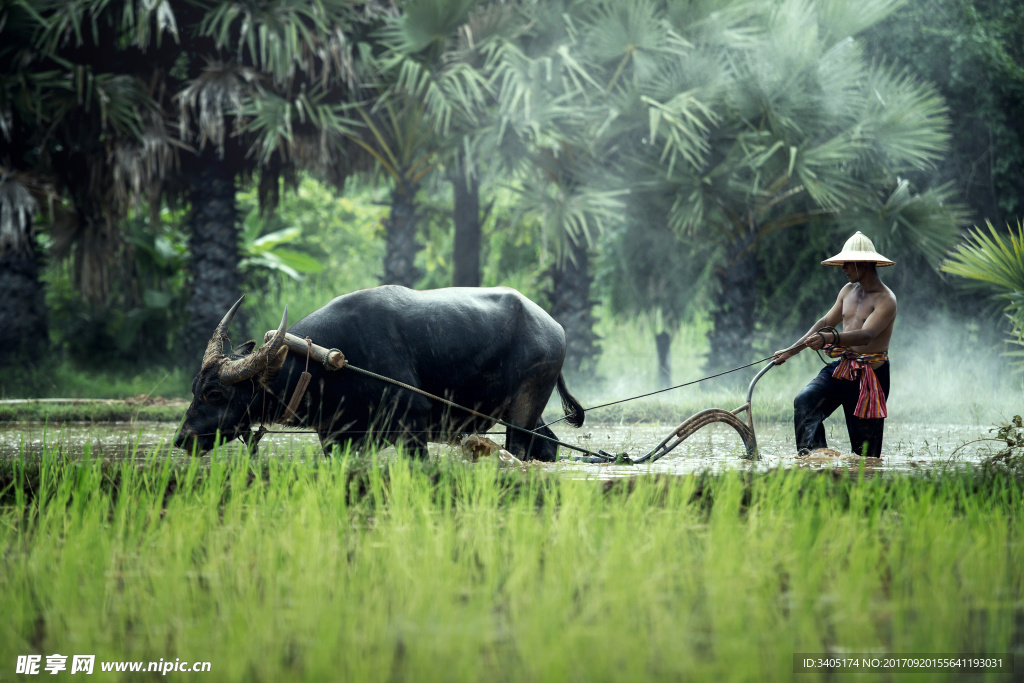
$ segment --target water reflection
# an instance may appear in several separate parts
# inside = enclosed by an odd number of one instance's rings
[[[590,464],[566,461],[542,467],[575,475],[608,478],[648,473],[683,474],[706,470],[716,472],[732,469],[763,471],[778,467],[803,467],[815,469],[860,468],[861,458],[843,452],[848,446],[845,426],[841,422],[829,429],[829,443],[840,450],[796,458],[791,425],[778,423],[757,425],[757,434],[762,460],[754,462],[743,459],[744,449],[734,429],[718,423],[704,428],[659,461],[639,466]],[[93,457],[142,459],[157,448],[164,457],[185,458],[185,453],[170,446],[176,425],[171,423],[137,422],[96,424],[74,423],[57,427],[36,423],[12,423],[0,425],[0,458],[16,457],[21,453],[38,454],[47,446],[73,458],[87,452]],[[989,435],[984,425],[887,424],[883,459],[863,459],[868,472],[903,472],[978,461],[993,453],[992,442],[968,443]],[[568,443],[611,453],[625,452],[635,458],[644,455],[674,429],[674,424],[637,424],[633,425],[589,425],[579,430],[564,427],[557,433]],[[312,432],[270,433],[261,441],[261,453],[273,457],[307,457],[319,453],[319,441]],[[455,455],[452,447],[432,443],[430,452],[444,458]],[[502,442],[501,435],[491,435],[494,440]]]
[[[990,443],[969,443],[987,435],[986,427],[975,425],[887,424],[883,459],[862,458],[848,452],[849,444],[844,424],[833,425],[827,435],[831,448],[805,457],[797,457],[791,424],[773,423],[755,426],[761,461],[744,460],[745,450],[735,430],[723,424],[711,425],[700,430],[667,455],[654,463],[638,466],[567,464],[561,466],[582,472],[599,467],[604,477],[631,476],[641,472],[678,474],[706,471],[718,472],[729,469],[760,471],[781,467],[801,467],[813,469],[848,469],[856,471],[863,465],[867,472],[904,472],[967,463],[978,463],[993,452]],[[625,425],[592,428],[583,436],[569,437],[566,441],[594,450],[601,449],[614,453],[625,451],[632,457],[643,456],[674,428],[667,425]]]

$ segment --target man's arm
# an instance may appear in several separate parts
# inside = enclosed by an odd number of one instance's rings
[[[810,327],[806,334],[801,337],[798,341],[788,348],[776,351],[773,358],[775,364],[781,364],[805,348],[820,348],[824,347],[824,341],[815,333],[823,327],[834,327],[842,321],[842,300],[847,288],[852,285],[846,285],[840,292],[834,305],[826,314]]]

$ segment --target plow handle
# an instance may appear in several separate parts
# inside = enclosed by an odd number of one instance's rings
[[[775,366],[775,363],[770,363],[760,371],[751,381],[748,387],[746,398],[746,402],[749,407],[751,403],[754,387],[759,380],[771,369]]]

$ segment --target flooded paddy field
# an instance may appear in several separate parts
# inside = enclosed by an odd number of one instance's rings
[[[565,460],[555,464],[533,465],[577,476],[612,478],[647,473],[684,474],[702,471],[719,472],[733,470],[767,471],[774,468],[857,469],[862,465],[870,472],[910,472],[979,462],[1000,446],[997,442],[980,440],[991,435],[985,425],[920,424],[893,422],[887,425],[883,459],[863,459],[847,452],[849,446],[844,423],[831,424],[827,433],[831,450],[801,458],[796,456],[791,424],[776,422],[758,425],[756,431],[761,459],[753,462],[744,458],[744,448],[736,432],[726,425],[714,424],[700,430],[667,455],[654,462],[637,465],[592,464]],[[106,423],[67,423],[58,426],[28,422],[0,424],[0,459],[56,449],[70,457],[89,455],[113,460],[143,458],[157,449],[166,457],[186,459],[185,452],[172,447],[175,423],[138,421]],[[674,430],[675,424],[590,424],[581,429],[556,428],[557,435],[567,443],[591,450],[615,454],[624,453],[635,459],[645,455]],[[313,433],[280,428],[283,433],[269,433],[261,442],[261,454],[272,457],[320,457],[319,441]],[[430,452],[436,457],[461,457],[457,447],[431,443]],[[490,433],[490,439],[502,444],[503,433]],[[576,455],[570,449],[561,448],[560,457]]]
[[[514,469],[456,464],[460,450],[435,444],[431,464],[385,456],[384,463],[323,458],[310,432],[266,436],[257,465],[235,448],[196,460],[171,446],[172,422],[8,424],[0,428],[0,540],[0,587],[8,617],[0,621],[0,658],[11,670],[19,655],[94,654],[98,661],[210,661],[215,681],[421,680],[443,672],[445,680],[793,680],[796,653],[873,653],[907,657],[928,653],[963,653],[998,661],[999,670],[929,671],[926,680],[997,680],[1024,656],[1024,525],[1024,475],[956,466],[936,476],[905,476],[985,457],[985,443],[963,444],[987,435],[987,427],[891,423],[886,459],[873,463],[848,456],[794,458],[789,424],[767,422],[756,430],[764,460],[746,462],[738,435],[723,424],[707,427],[653,466],[629,467],[564,462]],[[592,449],[643,455],[673,430],[666,423],[556,428],[560,437]],[[831,476],[831,471],[862,466],[877,476]],[[722,474],[672,477],[626,475],[699,472]],[[840,422],[829,436],[836,446],[847,437]]]

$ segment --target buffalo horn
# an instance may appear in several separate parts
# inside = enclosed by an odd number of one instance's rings
[[[219,359],[224,354],[223,345],[227,337],[227,333],[232,320],[244,299],[244,294],[228,311],[217,326],[209,342],[205,352],[202,365],[204,368]]]
[[[285,307],[280,325],[274,336],[269,342],[246,357],[225,362],[221,367],[219,374],[220,379],[228,385],[248,379],[266,370],[271,360],[282,346],[285,338],[285,332],[287,324],[287,305]]]

